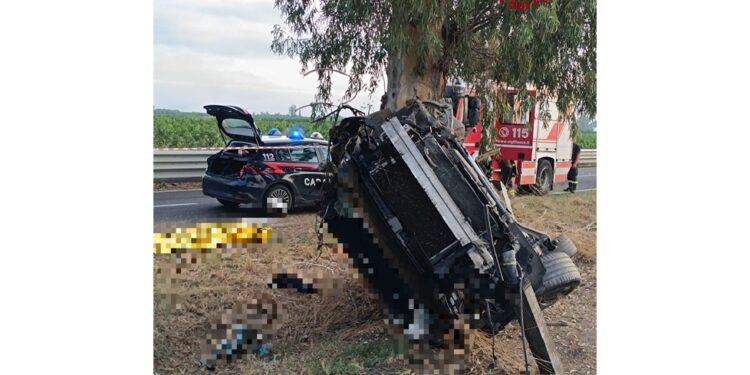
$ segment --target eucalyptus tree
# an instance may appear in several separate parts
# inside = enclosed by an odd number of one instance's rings
[[[385,106],[392,110],[399,108],[410,98],[437,99],[443,96],[447,79],[457,77],[468,83],[490,106],[491,111],[484,116],[485,123],[510,109],[503,95],[506,87],[515,87],[523,109],[528,109],[535,100],[543,104],[555,97],[558,107],[572,109],[569,113],[578,113],[593,117],[596,112],[596,2],[591,0],[508,1],[500,0],[373,0],[364,1],[342,0],[276,0],[275,4],[285,19],[283,25],[276,25],[273,30],[272,51],[299,59],[303,71],[315,71],[319,74],[316,102],[331,102],[331,75],[342,71],[348,78],[348,87],[344,95],[344,101],[363,91],[371,93],[382,84],[386,87]],[[534,96],[528,95],[528,86],[536,88]]]

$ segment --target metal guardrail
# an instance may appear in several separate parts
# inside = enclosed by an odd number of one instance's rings
[[[201,179],[205,171],[207,164],[206,159],[217,152],[216,150],[202,151],[176,151],[154,150],[154,182],[177,181],[196,181]],[[596,166],[596,149],[583,149],[581,155],[580,166],[585,167]]]
[[[597,154],[595,149],[582,149],[581,152],[579,163],[581,167],[591,167],[596,166]]]
[[[207,158],[217,152],[216,150],[204,151],[174,151],[154,150],[154,181],[158,182],[167,181],[195,181],[201,179],[205,171],[207,164]]]

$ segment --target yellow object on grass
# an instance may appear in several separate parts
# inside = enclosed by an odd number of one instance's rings
[[[268,244],[273,229],[269,227],[261,227],[258,223],[229,222],[227,223],[199,223],[195,227],[181,228],[176,228],[174,232],[166,233],[154,233],[154,254],[168,254],[182,250],[227,248],[234,246],[250,244]]]

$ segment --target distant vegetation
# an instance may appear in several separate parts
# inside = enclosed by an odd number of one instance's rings
[[[184,112],[162,109],[154,109],[154,148],[169,147],[220,147],[225,145],[215,119],[207,114],[191,112]],[[304,128],[306,137],[315,132],[320,132],[326,139],[331,125],[330,121],[314,123],[307,117],[259,113],[261,114],[253,114],[256,124],[264,135],[272,128],[277,128],[286,134],[290,128],[298,127]]]
[[[154,147],[158,148],[165,147],[222,147],[224,143],[214,118],[204,113],[188,112],[182,112],[174,110],[154,109]],[[261,113],[252,115],[263,134],[267,134],[271,128],[279,128],[285,135],[292,127],[300,127],[304,129],[307,136],[315,132],[319,132],[327,139],[331,124],[330,120],[314,124],[308,117]],[[596,149],[596,132],[582,130],[577,134],[577,142],[583,149]]]
[[[576,138],[577,144],[583,149],[596,149],[596,143],[597,138],[596,137],[597,133],[592,131],[591,132],[583,131],[579,131]]]

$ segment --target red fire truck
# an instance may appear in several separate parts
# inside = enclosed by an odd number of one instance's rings
[[[491,180],[500,183],[501,161],[507,161],[516,168],[516,176],[513,180],[515,186],[533,186],[536,193],[545,194],[552,190],[554,183],[566,182],[568,170],[571,166],[572,146],[570,127],[567,122],[559,121],[559,112],[553,101],[549,103],[550,120],[546,128],[540,117],[540,107],[539,102],[526,113],[521,113],[515,90],[508,90],[508,103],[515,108],[514,113],[506,118],[495,120],[498,136],[496,143],[501,153],[491,158],[492,173]],[[482,135],[482,126],[478,116],[471,114],[475,101],[470,91],[458,86],[449,86],[445,94],[454,101],[454,113],[457,119],[461,119],[466,127],[466,136],[463,143],[466,150],[476,158],[478,155],[479,145]],[[529,95],[534,96],[536,90],[529,90]]]

